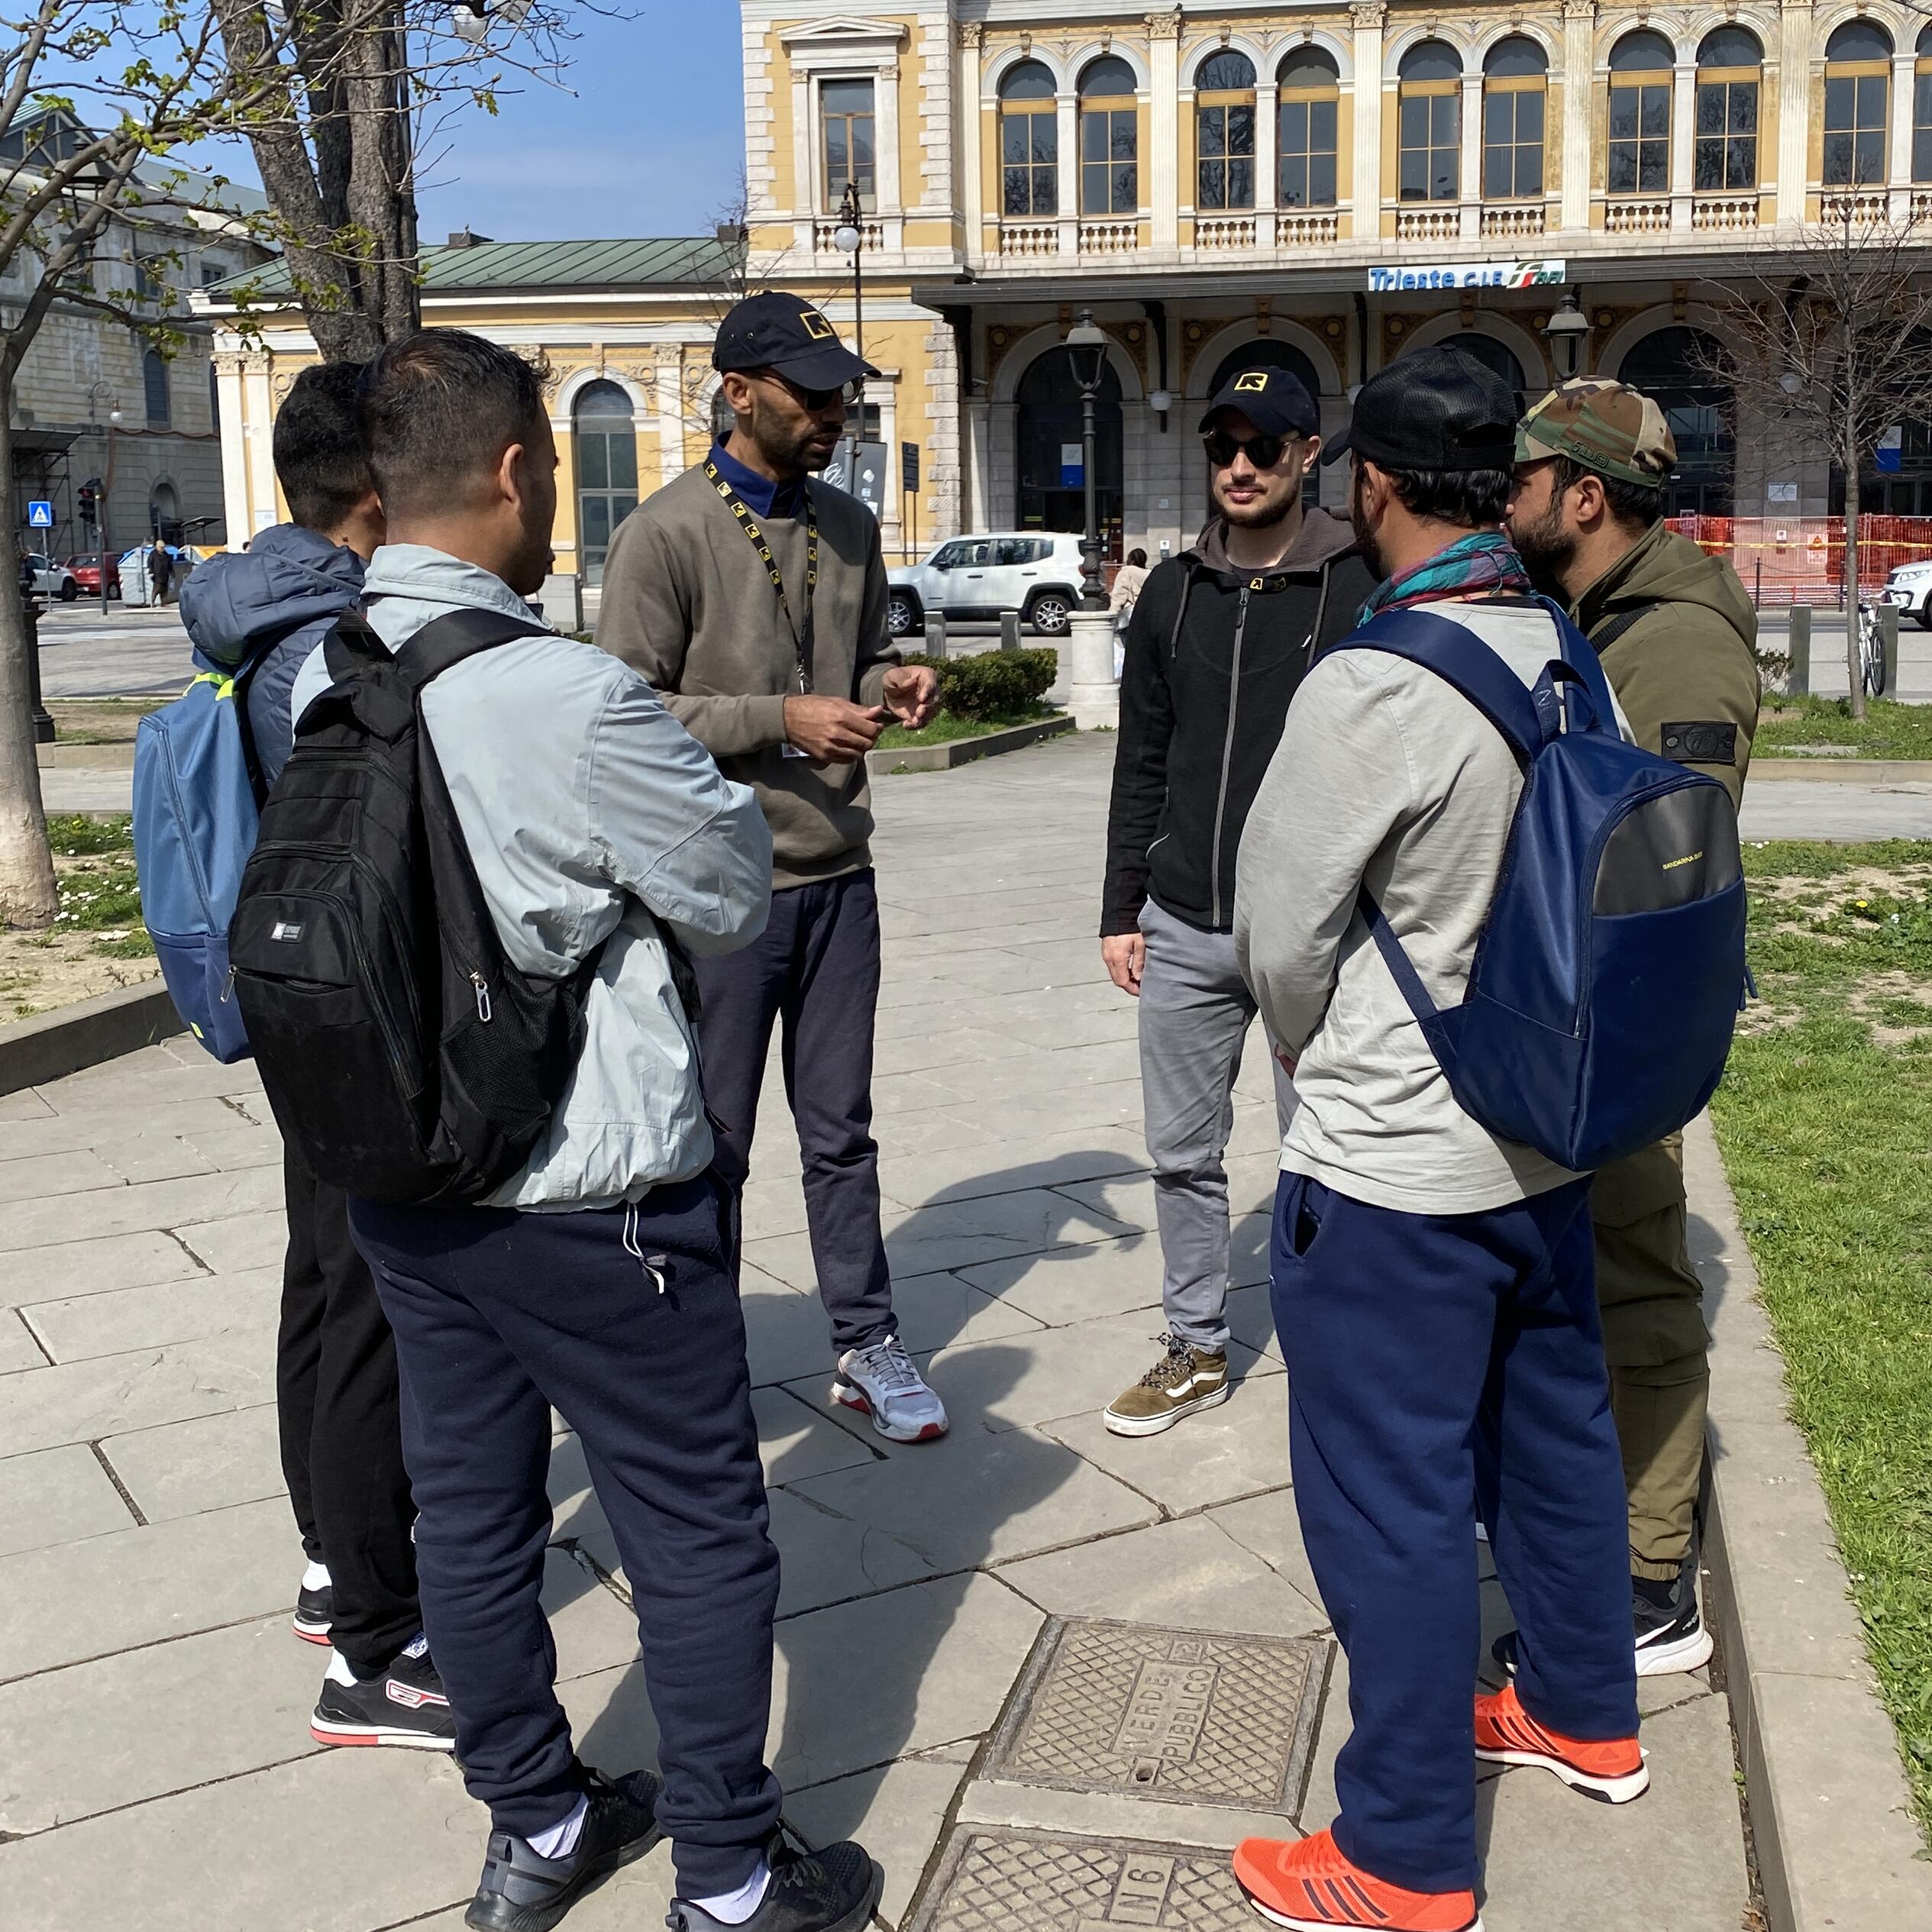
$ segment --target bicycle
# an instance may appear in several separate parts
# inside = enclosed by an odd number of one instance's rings
[[[1876,607],[1861,602],[1858,609],[1859,660],[1863,683],[1867,696],[1875,699],[1882,696],[1887,687],[1887,675],[1883,633]]]

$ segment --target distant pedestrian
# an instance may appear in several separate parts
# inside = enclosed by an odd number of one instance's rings
[[[832,1320],[837,1401],[869,1413],[882,1436],[909,1443],[943,1436],[948,1416],[903,1347],[882,1233],[871,1089],[881,945],[865,754],[889,721],[922,728],[938,708],[938,680],[930,668],[903,666],[887,633],[887,581],[876,518],[855,497],[811,480],[830,463],[869,365],[840,343],[829,321],[802,298],[774,291],[738,303],[719,329],[714,356],[735,426],[699,466],[650,498],[619,528],[606,564],[597,642],[641,671],[729,776],[754,787],[774,835],[775,872],[772,919],[762,939],[736,955],[698,961],[707,1097],[722,1124],[718,1169],[740,1194],[749,1177],[758,1103],[774,1025],[782,1023],[784,1079],[800,1142],[806,1210],[819,1293]]]
[[[1637,742],[1668,758],[1708,771],[1740,803],[1761,698],[1755,610],[1732,567],[1667,527],[1664,488],[1677,462],[1674,438],[1656,403],[1616,382],[1588,379],[1565,384],[1530,411],[1518,432],[1508,523],[1517,548],[1539,586],[1565,603],[1599,654]],[[1696,1513],[1704,1468],[1709,1375],[1702,1284],[1690,1262],[1681,1135],[1598,1172],[1591,1194],[1599,1300],[1629,1499],[1633,1627],[1640,1676],[1695,1670],[1710,1660],[1714,1645],[1698,1607]],[[1514,1658],[1514,1637],[1504,1638],[1501,1654]]]
[[[1126,650],[1103,897],[1102,955],[1116,986],[1137,997],[1145,1131],[1164,1263],[1163,1302],[1168,1333],[1155,1366],[1106,1409],[1105,1426],[1118,1435],[1148,1436],[1229,1398],[1226,1322],[1231,1229],[1225,1152],[1233,1126],[1233,1096],[1256,1005],[1238,969],[1233,935],[1236,860],[1247,816],[1297,690],[1317,651],[1346,634],[1374,581],[1346,521],[1303,506],[1304,479],[1322,447],[1316,402],[1291,373],[1244,372],[1216,395],[1201,422],[1216,512],[1198,544],[1153,572],[1138,595]],[[1294,1101],[1287,1074],[1274,1068],[1278,1107],[1284,1116]]]
[[[172,582],[173,567],[173,557],[158,538],[150,548],[146,561],[147,572],[152,589],[152,601],[158,606],[166,603]]]
[[[1445,677],[1384,651],[1353,648],[1326,655],[1301,687],[1249,817],[1240,855],[1235,944],[1272,1039],[1294,1061],[1300,1103],[1285,1139],[1272,1249],[1272,1310],[1287,1370],[1294,1500],[1312,1571],[1349,1660],[1353,1730],[1335,1766],[1339,1814],[1332,1828],[1291,1843],[1251,1840],[1235,1853],[1235,1872],[1252,1900],[1278,1924],[1378,1932],[1456,1932],[1478,1924],[1475,1759],[1543,1766],[1589,1796],[1623,1803],[1647,1788],[1627,1612],[1623,1486],[1607,1392],[1592,1271],[1588,1180],[1489,1132],[1462,1109],[1369,922],[1378,916],[1438,1010],[1461,1003],[1499,878],[1523,783],[1511,743]],[[1453,350],[1410,354],[1364,386],[1349,435],[1352,520],[1382,583],[1368,612],[1422,611],[1462,632],[1452,647],[1534,687],[1560,649],[1559,631],[1500,528],[1510,483],[1515,400],[1497,376]],[[1472,1698],[1480,1631],[1475,1536],[1478,1443],[1491,1450],[1499,1491],[1487,1504],[1499,1575],[1525,1632],[1520,1675],[1500,1695]]]
[[[451,1749],[454,1739],[449,1707],[425,1663],[403,1655],[422,1632],[412,1532],[416,1512],[402,1454],[396,1346],[369,1271],[351,1239],[346,1194],[316,1179],[286,1145],[283,1157],[288,1229],[276,1365],[281,1464],[308,1562],[296,1598],[296,1634],[334,1652],[311,1727],[318,1742],[341,1745],[393,1744]],[[257,533],[248,552],[216,554],[183,582],[180,609],[199,663],[244,685],[249,734],[264,798],[285,766],[293,735],[292,691],[299,672],[341,615],[360,599],[367,562],[383,539],[385,522],[362,443],[355,392],[362,365],[335,362],[304,370],[296,378],[273,424],[273,460],[292,521]]]
[[[1136,548],[1129,552],[1126,560],[1116,571],[1110,591],[1109,606],[1116,619],[1115,677],[1117,682],[1124,670],[1124,646],[1136,603],[1148,578],[1147,554],[1144,549]]]

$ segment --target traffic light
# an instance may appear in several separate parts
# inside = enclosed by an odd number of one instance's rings
[[[82,522],[91,525],[98,521],[98,488],[92,482],[82,483],[78,491],[78,512]]]

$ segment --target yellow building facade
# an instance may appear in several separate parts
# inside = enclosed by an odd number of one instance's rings
[[[1194,421],[1220,379],[1246,363],[1294,369],[1338,428],[1360,382],[1414,347],[1453,341],[1533,394],[1575,366],[1636,381],[1665,402],[1685,458],[1675,507],[1752,515],[1824,512],[1833,486],[1824,464],[1780,464],[1710,373],[1725,290],[1798,273],[1807,225],[1853,216],[1932,218],[1932,27],[1903,5],[1751,0],[1666,6],[1508,0],[1449,12],[1436,2],[1119,7],[1101,0],[924,0],[876,15],[794,0],[742,0],[747,233],[722,240],[489,244],[462,237],[426,257],[425,321],[473,328],[541,357],[565,467],[559,573],[593,584],[613,518],[700,457],[716,425],[711,334],[736,289],[781,285],[812,297],[880,370],[853,428],[889,452],[880,522],[891,559],[960,531],[1077,528],[1083,494],[1080,403],[1064,338],[1087,309],[1113,341],[1097,415],[1096,482],[1112,547],[1179,548],[1200,525],[1206,478]],[[259,344],[224,338],[217,363],[231,537],[278,520],[267,442],[276,401],[314,348],[294,317],[271,318]],[[1880,507],[1932,513],[1932,439],[1908,438],[1905,463],[1875,483]],[[858,200],[859,276],[839,230],[849,194]],[[1585,326],[1569,338],[1546,331],[1566,301]]]

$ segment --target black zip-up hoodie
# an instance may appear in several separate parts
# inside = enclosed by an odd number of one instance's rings
[[[1348,634],[1376,583],[1345,519],[1313,509],[1287,555],[1270,572],[1240,572],[1226,558],[1225,524],[1216,518],[1194,548],[1155,570],[1137,600],[1126,645],[1103,903],[1102,936],[1132,932],[1149,896],[1172,916],[1205,931],[1232,930],[1236,858],[1246,817],[1281,734],[1290,703],[1316,651]]]

